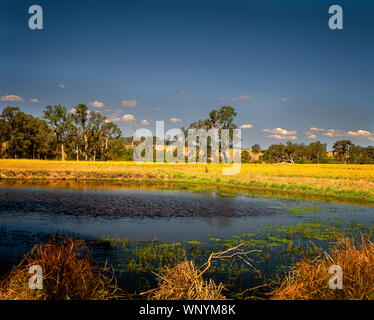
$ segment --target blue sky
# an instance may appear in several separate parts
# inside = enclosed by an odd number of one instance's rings
[[[131,133],[131,114],[139,126],[154,130],[154,120],[165,120],[167,128],[186,126],[193,121],[207,117],[208,112],[223,105],[232,105],[238,113],[236,122],[239,126],[249,124],[254,127],[242,130],[244,147],[258,142],[264,147],[291,139],[295,142],[309,143],[317,139],[331,146],[334,141],[347,138],[362,146],[374,145],[374,92],[373,88],[374,62],[374,1],[308,1],[194,0],[152,1],[148,0],[124,1],[48,1],[0,0],[0,108],[17,105],[25,112],[40,116],[46,104],[63,104],[69,109],[80,102],[116,121],[127,136]],[[328,7],[334,4],[341,5],[344,11],[344,29],[332,31],[328,27]],[[41,5],[44,13],[44,30],[30,30],[28,26],[28,8],[34,4]]]

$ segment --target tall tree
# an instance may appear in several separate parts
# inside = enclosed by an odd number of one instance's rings
[[[122,132],[118,126],[112,122],[106,122],[102,128],[102,132],[104,140],[102,146],[102,153],[104,156],[104,160],[113,160],[120,157],[124,151],[124,142],[121,141]]]
[[[9,107],[4,109],[0,117],[1,121],[5,126],[6,132],[3,132],[2,139],[3,155],[10,158],[23,158],[42,159],[51,156],[54,148],[53,143],[53,137],[45,121],[24,113],[17,107]]]
[[[326,147],[327,149],[327,144],[322,144],[320,141],[316,141],[309,144],[309,145],[307,148],[307,155],[309,160],[314,163],[321,163],[327,156]]]
[[[49,126],[56,137],[58,143],[61,147],[61,160],[65,162],[65,153],[64,146],[66,138],[68,132],[69,122],[69,118],[67,114],[67,108],[60,105],[53,105],[55,106],[48,105],[44,111],[44,115],[43,118],[47,120]]]
[[[234,119],[237,115],[234,108],[230,106],[223,106],[218,110],[212,110],[209,114],[209,118],[207,123],[210,123],[212,128],[223,129],[234,129],[238,127],[234,124]]]
[[[86,161],[88,160],[88,116],[89,112],[87,106],[84,104],[80,104],[74,107],[74,113],[72,117],[72,118],[74,122],[78,127],[80,132],[80,137],[76,138],[82,140],[83,148],[84,148],[83,152],[83,156]]]
[[[251,149],[253,154],[257,154],[261,152],[261,148],[259,144],[254,144]]]
[[[333,146],[333,151],[335,158],[339,161],[343,161],[346,165],[348,159],[352,152],[354,145],[350,140],[338,140],[340,141],[336,141]]]
[[[229,130],[229,135],[232,140],[233,136],[233,130],[238,127],[234,124],[234,119],[237,115],[234,108],[230,106],[223,106],[218,110],[212,110],[209,114],[209,118],[204,122],[212,128],[218,129],[220,132],[220,145],[221,145],[220,149],[224,159],[224,162],[227,163],[227,158],[226,151],[230,146],[225,143],[224,139],[222,139],[222,134],[221,129],[225,129]]]

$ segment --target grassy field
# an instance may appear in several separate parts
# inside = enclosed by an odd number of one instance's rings
[[[156,184],[163,183],[176,183],[196,185],[223,186],[234,189],[261,190],[266,190],[307,195],[316,195],[348,200],[360,200],[374,203],[374,165],[314,164],[296,165],[282,164],[242,164],[240,174],[231,176],[222,175],[222,165],[208,164],[148,164],[140,165],[133,162],[95,162],[20,160],[0,160],[0,180],[84,180],[97,181],[99,180]]]

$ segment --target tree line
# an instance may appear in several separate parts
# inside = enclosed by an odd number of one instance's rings
[[[331,155],[327,151],[327,145],[318,141],[313,142],[308,145],[301,143],[302,144],[293,143],[289,141],[285,144],[272,144],[267,150],[259,151],[259,145],[255,145],[251,148],[253,153],[262,153],[258,160],[270,163],[297,163],[301,164],[306,163],[315,163],[319,164],[328,163],[374,164],[374,146],[363,147],[358,145],[353,144],[351,140],[339,140],[334,143]]]
[[[133,153],[134,143],[131,137],[124,137],[119,127],[98,112],[90,112],[85,104],[80,104],[72,108],[74,112],[69,113],[65,107],[60,105],[48,106],[44,109],[42,119],[25,113],[17,107],[6,107],[0,115],[0,158],[23,159],[50,159],[96,161],[117,160],[133,160]],[[289,141],[285,144],[273,144],[267,150],[262,150],[259,144],[253,145],[251,149],[252,156],[246,149],[242,151],[242,162],[291,163],[329,163],[333,162],[361,164],[374,164],[374,146],[363,147],[354,144],[349,140],[339,140],[334,143],[331,157],[327,151],[327,145],[318,141],[307,144],[299,144]],[[229,129],[231,133],[237,127],[234,121],[237,114],[232,106],[223,106],[218,110],[213,110],[208,114],[208,118],[190,123],[189,128],[182,128],[183,133],[187,133],[189,129]],[[257,154],[258,160],[254,161],[253,156]],[[210,141],[208,141],[208,155],[209,157]]]
[[[0,116],[0,158],[31,159],[92,160],[132,160],[132,150],[124,147],[126,140],[122,135],[120,128],[112,122],[108,122],[99,112],[90,112],[85,104],[79,104],[73,108],[74,112],[70,113],[62,105],[46,106],[41,119],[23,112],[17,107],[8,107],[3,110]]]

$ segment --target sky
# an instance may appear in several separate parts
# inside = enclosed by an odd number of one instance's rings
[[[192,121],[207,118],[209,111],[228,104],[238,112],[235,123],[242,128],[243,146],[248,147],[258,142],[264,149],[272,144],[288,141],[308,143],[318,140],[328,144],[329,150],[335,140],[348,139],[361,146],[374,145],[374,2],[361,0],[340,1],[312,0],[308,1],[212,0],[186,0],[86,1],[0,0],[0,110],[8,106],[19,106],[22,111],[41,117],[46,105],[62,104],[70,110],[79,103],[87,104],[92,111],[99,111],[120,126],[125,135],[132,135],[132,124],[155,131],[155,120],[164,120],[166,129],[188,126]],[[328,27],[329,7],[334,4],[343,7],[343,30],[332,30]],[[29,15],[28,10],[31,5],[40,5],[43,10],[43,30],[31,30],[28,26]]]

